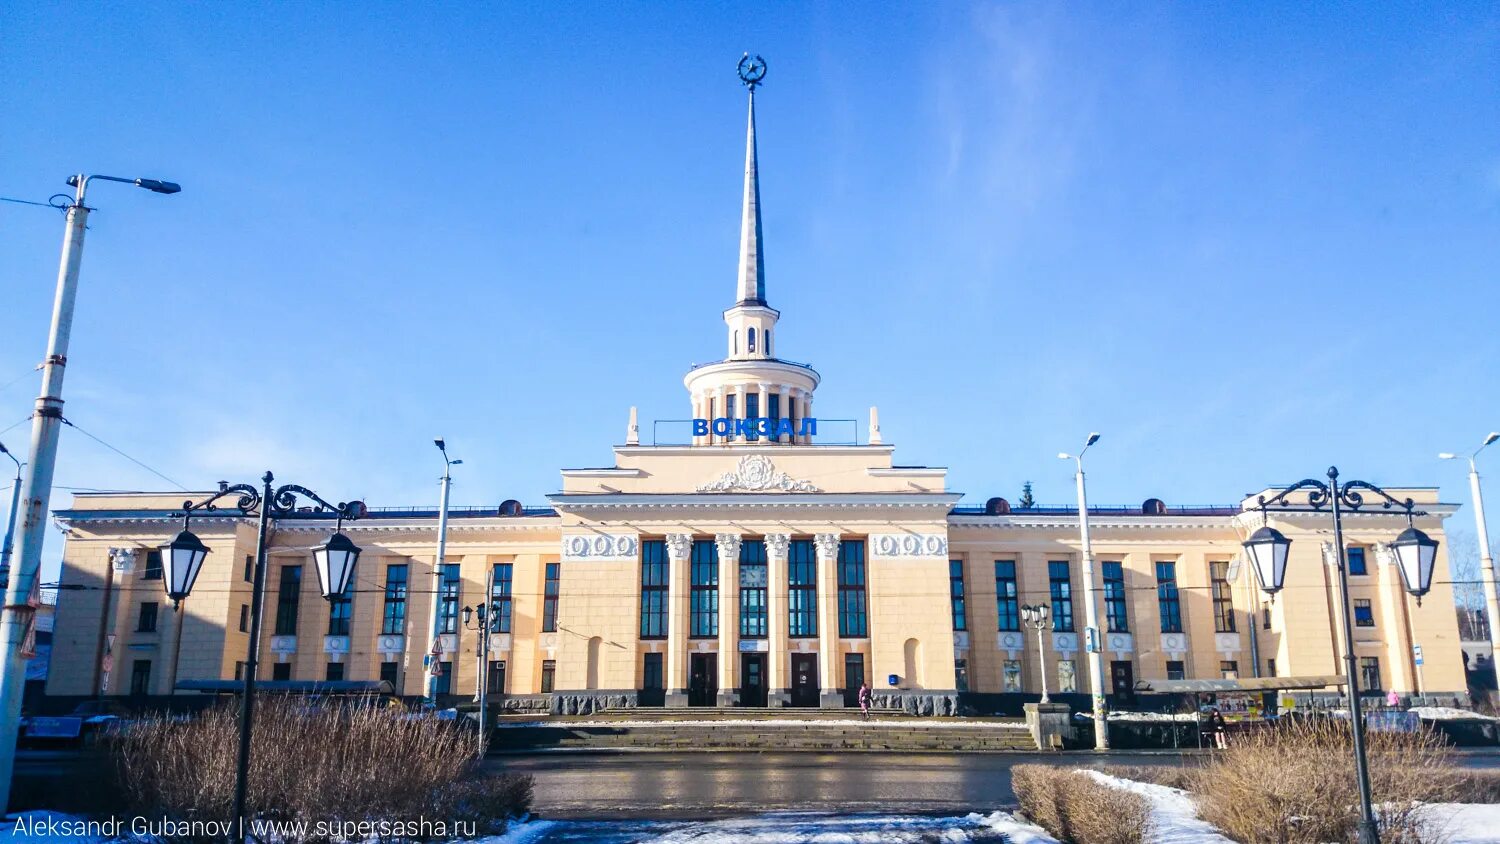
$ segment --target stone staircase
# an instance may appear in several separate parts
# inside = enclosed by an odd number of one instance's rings
[[[563,749],[576,750],[609,749],[795,751],[878,750],[920,752],[1008,752],[1037,750],[1030,734],[1019,719],[921,719],[901,714],[882,713],[865,722],[846,710],[804,710],[772,712],[753,710],[630,710],[589,716],[536,719],[504,718],[495,729],[491,747],[495,752],[522,752]]]

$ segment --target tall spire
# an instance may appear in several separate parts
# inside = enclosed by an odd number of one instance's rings
[[[740,62],[739,73],[742,80],[749,89],[749,106],[745,174],[737,287],[737,304],[765,304],[765,274],[762,250],[762,231],[757,161],[754,91],[765,75],[765,62],[760,57],[747,55]]]

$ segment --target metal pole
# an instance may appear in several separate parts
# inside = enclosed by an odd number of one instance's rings
[[[17,522],[17,515],[19,507],[19,498],[22,485],[22,468],[17,460],[17,471],[13,485],[6,532],[0,551],[0,587],[7,583],[11,566],[14,535]],[[13,456],[6,452],[14,460]]]
[[[479,706],[478,710],[479,728],[477,747],[478,760],[482,761],[485,755],[487,740],[487,706],[490,627],[491,619],[488,609],[482,621],[480,636],[481,655],[480,660],[480,675],[478,680],[479,692]],[[489,604],[481,604],[486,608]]]
[[[1037,631],[1039,658],[1039,669],[1042,693],[1040,703],[1046,704],[1050,702],[1047,683],[1047,672],[1045,664],[1045,654],[1043,640],[1043,632],[1045,625],[1045,621],[1033,625]]]
[[[1082,577],[1084,584],[1084,610],[1086,618],[1085,631],[1092,703],[1092,714],[1095,727],[1096,750],[1109,750],[1107,706],[1103,688],[1104,679],[1100,649],[1101,639],[1097,623],[1094,568],[1089,529],[1085,478],[1081,454],[1077,459],[1078,470],[1076,476],[1081,535]]]
[[[256,559],[252,584],[251,618],[244,673],[240,718],[240,729],[233,812],[235,827],[232,840],[243,842],[249,838],[246,826],[246,804],[251,755],[251,737],[253,725],[253,711],[263,606],[263,596],[267,573],[267,543],[269,512],[272,505],[272,473],[268,470],[263,477],[263,492],[259,517]]]
[[[43,364],[42,389],[35,405],[29,452],[20,500],[19,565],[11,571],[0,616],[0,645],[5,652],[0,670],[0,799],[8,808],[25,680],[25,661],[20,652],[34,610],[26,604],[38,575],[45,536],[63,408],[62,389],[89,208],[84,205],[87,179],[81,175],[77,179],[76,200],[68,209],[47,356]]]
[[[1474,457],[1471,455],[1469,477],[1476,522],[1476,531],[1481,561],[1480,567],[1490,641],[1492,646],[1491,666],[1496,675],[1497,685],[1500,685],[1500,603],[1497,599],[1495,566],[1487,534],[1487,525],[1484,511],[1480,479]]]
[[[431,642],[424,672],[425,678],[425,694],[428,701],[436,707],[437,701],[437,676],[435,672],[439,666],[438,653],[431,645],[437,642],[441,634],[440,608],[446,543],[449,495],[451,480],[451,465],[444,451],[445,469],[441,484],[440,505],[436,554],[433,566],[431,612]]]
[[[1342,623],[1344,635],[1347,689],[1360,800],[1361,818],[1358,829],[1358,844],[1379,844],[1378,828],[1374,817],[1364,737],[1365,731],[1360,700],[1350,605],[1350,594],[1343,539],[1337,467],[1328,469],[1330,499],[1332,510],[1337,566],[1339,576]]]

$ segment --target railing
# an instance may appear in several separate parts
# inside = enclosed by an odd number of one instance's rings
[[[776,358],[736,360],[725,359],[703,362],[695,362],[690,365],[690,371],[705,367],[726,363],[751,362],[763,362],[778,363],[809,370],[815,370],[812,364]]]
[[[1090,506],[1088,510],[1089,515],[1149,515],[1172,516],[1232,516],[1242,512],[1241,507],[1230,505],[1186,505],[1166,506],[1158,510],[1147,510],[1141,506],[1117,505]],[[1078,507],[1041,505],[1022,507],[1012,504],[1006,513],[990,514],[986,505],[962,505],[951,508],[950,515],[1078,515]]]

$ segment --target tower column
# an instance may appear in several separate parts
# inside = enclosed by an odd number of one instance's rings
[[[790,700],[790,680],[788,670],[788,567],[790,536],[786,534],[767,534],[764,539],[767,555],[767,603],[768,619],[767,642],[767,672],[768,706],[772,708],[786,707]]]
[[[843,708],[843,696],[838,684],[839,633],[837,563],[840,535],[836,533],[819,533],[814,538],[817,558],[818,616],[819,650],[818,656],[819,670],[820,708]]]
[[[758,390],[758,410],[757,415],[761,418],[769,418],[768,393],[768,385],[762,382],[757,384]]]
[[[727,416],[726,409],[726,400],[727,392],[725,387],[720,386],[716,388],[715,406],[714,415],[717,417]],[[725,441],[726,438],[712,432],[711,427],[711,441]]]
[[[746,406],[745,402],[746,388],[744,384],[739,384],[734,387],[736,396],[735,419],[744,419],[746,416]],[[730,437],[733,438],[733,433]]]
[[[741,537],[734,533],[721,533],[716,535],[718,559],[719,600],[718,617],[718,707],[730,707],[739,705],[738,672],[739,594],[738,566]]]
[[[689,577],[689,562],[693,540],[691,534],[669,534],[666,539],[669,562],[667,665],[665,707],[687,707],[687,674],[690,582]]]
[[[777,389],[779,396],[780,413],[782,418],[790,418],[792,415],[792,409],[790,404],[789,393],[790,388],[786,385],[778,385]],[[778,436],[777,443],[782,442]],[[791,442],[789,437],[788,442]]]

